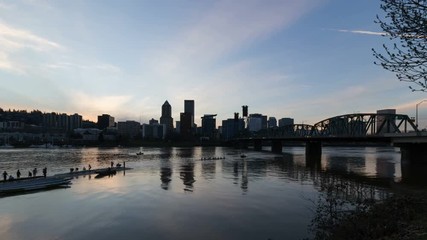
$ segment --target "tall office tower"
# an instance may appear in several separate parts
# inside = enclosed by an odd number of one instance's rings
[[[180,133],[182,138],[186,140],[187,140],[191,139],[192,135],[192,125],[191,123],[192,117],[190,113],[183,112],[185,113],[180,113]]]
[[[160,124],[164,124],[166,127],[166,132],[169,133],[173,131],[173,123],[172,112],[172,108],[168,101],[166,100],[164,104],[162,106],[162,114],[160,120]]]
[[[215,114],[205,114],[202,118],[202,133],[203,137],[210,137],[208,138],[213,139],[215,138],[216,130],[216,121],[215,117],[218,116]]]
[[[191,114],[191,127],[194,127],[195,108],[195,104],[194,100],[184,100],[184,113],[188,113]]]
[[[103,130],[109,127],[113,127],[115,124],[114,119],[115,118],[107,114],[103,114],[100,116],[98,116],[98,120],[97,124],[99,129],[102,130]]]

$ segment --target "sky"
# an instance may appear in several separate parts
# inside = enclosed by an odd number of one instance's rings
[[[259,113],[277,118],[290,117],[297,123],[312,124],[334,116],[353,113],[369,113],[381,109],[394,108],[399,113],[415,117],[416,104],[427,98],[427,93],[410,91],[406,82],[401,82],[391,73],[374,64],[373,48],[381,50],[383,43],[390,43],[389,39],[383,36],[380,26],[374,22],[377,15],[382,15],[379,0],[205,0],[120,0],[51,0],[0,0],[0,107],[4,109],[39,110],[43,112],[78,113],[85,119],[96,121],[98,115],[107,114],[114,116],[116,121],[132,120],[146,123],[152,118],[159,120],[162,105],[166,100],[171,104],[174,121],[178,121],[180,112],[184,112],[184,99],[195,99],[195,122],[200,125],[200,117],[206,114],[217,114],[217,126],[225,119],[234,117],[234,112],[242,113],[241,105],[247,105],[250,113]],[[418,105],[420,127],[427,128],[427,101]]]

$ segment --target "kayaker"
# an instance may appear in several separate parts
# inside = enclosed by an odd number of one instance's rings
[[[7,176],[8,174],[5,170],[3,173],[4,182],[5,181],[7,180]]]
[[[20,178],[21,174],[20,170],[18,169],[16,174],[18,179]]]

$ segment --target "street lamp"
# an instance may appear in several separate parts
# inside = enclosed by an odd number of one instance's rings
[[[418,106],[422,103],[427,101],[427,98],[426,100],[422,100],[422,101],[416,104],[416,126],[418,129]]]

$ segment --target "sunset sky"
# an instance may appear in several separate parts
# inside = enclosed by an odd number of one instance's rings
[[[407,83],[401,82],[391,73],[373,64],[372,48],[381,49],[382,43],[389,43],[389,38],[381,36],[381,28],[374,21],[377,14],[381,15],[380,1],[370,0],[232,0],[222,1],[158,0],[126,0],[122,1],[100,0],[47,1],[41,0],[0,0],[0,107],[4,109],[38,109],[44,112],[79,113],[86,119],[96,120],[96,116],[105,113],[112,115],[118,120],[133,120],[145,123],[151,118],[160,119],[161,105],[167,100],[171,104],[174,121],[179,120],[179,113],[184,111],[184,99],[194,99],[196,108],[195,120],[199,125],[202,114],[217,114],[217,125],[221,125],[221,120],[233,117],[233,112],[241,112],[241,105],[249,105],[249,113],[260,113],[278,118],[293,117],[296,123],[314,123],[333,116],[358,112],[374,112],[379,109],[396,108],[397,112],[415,117],[415,105],[427,97],[427,93],[411,92]],[[419,105],[420,128],[427,127],[427,102]]]

